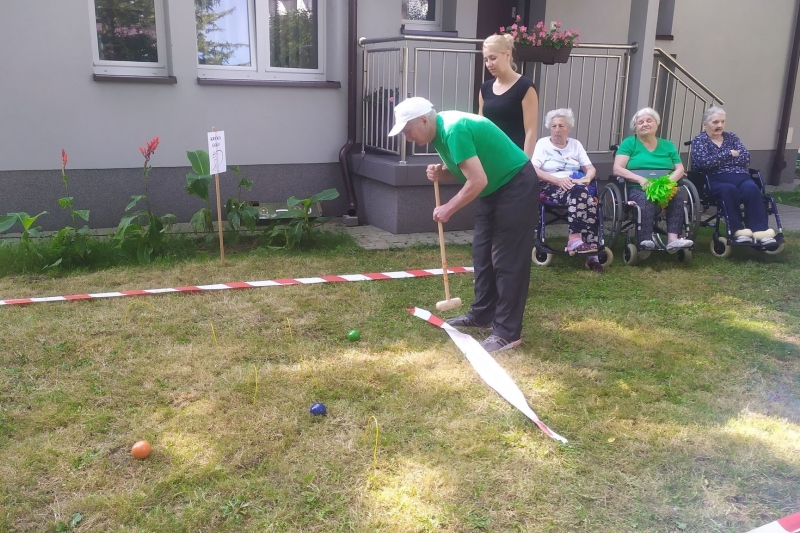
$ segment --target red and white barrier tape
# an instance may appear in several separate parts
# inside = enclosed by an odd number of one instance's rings
[[[335,276],[267,280],[263,281],[236,282],[206,285],[186,286],[167,288],[123,291],[100,293],[77,294],[60,296],[23,298],[0,300],[0,306],[63,301],[86,300],[171,293],[190,293],[208,291],[255,288],[263,287],[344,282],[352,282],[422,277],[442,275],[442,268],[437,269],[409,270],[392,272],[357,274],[351,274]],[[447,267],[448,274],[469,273],[474,272],[472,267]]]
[[[529,406],[522,392],[508,374],[484,348],[471,336],[458,331],[438,317],[423,309],[413,308],[408,310],[411,314],[445,330],[485,382],[505,399],[529,418],[548,436],[563,443],[568,443],[567,439],[557,434],[541,421],[534,411]]]
[[[800,512],[785,517],[747,532],[749,533],[795,533],[800,532]]]

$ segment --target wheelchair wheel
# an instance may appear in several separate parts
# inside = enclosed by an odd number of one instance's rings
[[[541,251],[540,252],[538,248],[534,248],[532,255],[532,262],[537,265],[544,267],[549,266],[551,263],[553,258],[553,254],[548,253]]]
[[[700,197],[696,187],[689,179],[680,179],[679,186],[683,188],[687,194],[687,202],[685,206],[687,212],[689,224],[689,230],[688,239],[695,240],[697,236],[701,223],[702,206],[700,201]]]
[[[781,242],[777,249],[773,250],[764,250],[764,253],[771,255],[775,255],[779,254],[783,252],[785,248],[785,242]]]
[[[678,262],[682,263],[687,264],[691,263],[692,258],[692,254],[691,250],[687,249],[679,249],[676,254]]]
[[[605,247],[603,251],[598,252],[598,258],[601,265],[606,268],[612,264],[614,257],[612,252],[610,248]]]
[[[619,237],[623,214],[622,209],[622,193],[619,187],[614,183],[607,183],[599,197],[600,209],[602,210],[603,226],[603,239],[607,248],[613,248],[616,244]]]
[[[713,238],[710,244],[710,248],[711,252],[715,257],[726,258],[730,256],[733,250],[733,247],[728,245],[727,239],[724,237]]]
[[[628,243],[623,251],[623,260],[627,266],[633,266],[637,264],[639,259],[638,255],[638,251],[636,245],[632,243]]]

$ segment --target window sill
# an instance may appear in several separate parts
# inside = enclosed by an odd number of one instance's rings
[[[400,34],[405,35],[417,36],[438,37],[443,37],[458,38],[458,31],[427,30],[411,29],[406,29],[405,25],[401,25],[400,30]]]
[[[93,80],[100,82],[113,82],[136,83],[163,84],[177,84],[177,78],[174,76],[140,76],[118,75],[93,74]]]
[[[273,87],[296,88],[317,88],[338,89],[342,87],[340,81],[296,81],[274,80],[252,80],[220,79],[197,78],[198,85],[216,85],[239,86],[256,86]]]

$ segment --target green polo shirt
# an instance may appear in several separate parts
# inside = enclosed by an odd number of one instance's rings
[[[675,146],[671,141],[657,137],[657,147],[652,151],[648,150],[635,134],[623,140],[617,151],[617,155],[625,155],[629,157],[627,165],[627,170],[650,170],[673,169],[675,164],[681,163],[681,159]],[[630,182],[626,184],[628,188],[642,189],[640,185]]]
[[[447,168],[459,182],[466,183],[466,178],[458,165],[469,158],[477,156],[487,177],[488,184],[478,196],[483,197],[488,196],[510,181],[529,160],[526,154],[501,130],[492,122],[484,117],[478,115],[456,111],[444,111],[437,114],[436,133],[432,143]]]

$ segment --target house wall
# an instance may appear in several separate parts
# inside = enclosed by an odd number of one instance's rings
[[[620,44],[627,44],[628,28],[630,14],[631,0],[604,0],[596,1],[576,0],[550,0],[546,5],[544,24],[549,25],[551,21],[561,21],[563,29],[577,29],[581,37],[581,42],[589,43]],[[540,19],[530,21],[533,25]]]
[[[327,205],[329,215],[345,212],[344,188],[338,165],[338,152],[346,138],[347,109],[346,86],[347,2],[327,1],[324,57],[327,79],[342,82],[342,89],[198,85],[194,4],[186,0],[167,1],[169,60],[177,85],[93,81],[89,1],[51,3],[46,0],[27,0],[23,2],[4,2],[0,8],[0,34],[5,43],[26,43],[24,53],[10,55],[0,79],[0,92],[7,103],[0,107],[0,212],[50,210],[50,215],[41,219],[44,229],[57,229],[68,221],[56,200],[64,195],[60,177],[60,150],[65,148],[69,154],[68,172],[77,207],[91,210],[90,227],[116,225],[131,194],[142,193],[140,145],[158,135],[161,143],[151,162],[155,168],[149,187],[150,196],[161,212],[175,213],[182,222],[204,204],[182,191],[188,164],[186,151],[206,148],[206,133],[213,127],[225,131],[228,164],[246,166],[246,176],[254,181],[254,188],[245,198],[263,201],[284,201],[291,195],[306,197],[325,188],[336,187],[343,196]],[[222,175],[223,200],[234,190],[235,174]],[[35,27],[42,38],[30,39],[30,30]]]

